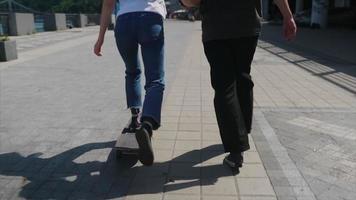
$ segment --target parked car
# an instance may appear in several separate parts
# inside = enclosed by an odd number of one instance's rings
[[[310,26],[311,22],[311,10],[306,10],[295,14],[295,20],[298,25],[298,26],[302,27],[306,27]]]

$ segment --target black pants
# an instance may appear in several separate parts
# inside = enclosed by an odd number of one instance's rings
[[[248,134],[251,130],[253,110],[253,88],[254,84],[250,76],[251,66],[257,44],[258,36],[254,36],[252,37],[242,37],[237,39],[217,40],[205,42],[204,45],[205,53],[211,67],[211,84],[215,91],[214,104],[217,119],[223,144],[226,152],[242,152],[249,149]]]

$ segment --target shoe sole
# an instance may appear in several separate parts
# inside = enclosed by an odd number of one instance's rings
[[[224,164],[230,168],[234,174],[239,174],[240,172],[239,168],[243,167],[242,166],[242,163],[240,163],[240,164],[236,166],[232,166],[230,163],[230,161],[225,158],[223,161],[223,165]]]
[[[154,160],[154,156],[152,147],[149,135],[145,130],[141,129],[140,129],[136,131],[135,136],[139,146],[139,158],[140,162],[144,165],[149,166],[153,165]]]

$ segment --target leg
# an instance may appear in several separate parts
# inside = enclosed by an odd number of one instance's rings
[[[164,87],[164,72],[163,68],[164,52],[163,19],[160,15],[152,13],[139,13],[138,26],[139,42],[141,46],[142,55],[145,68],[145,74],[146,82],[145,87],[146,93],[141,120],[142,124],[141,128],[136,131],[136,138],[140,148],[139,159],[143,164],[149,166],[153,164],[154,160],[154,154],[151,142],[152,129],[154,130],[159,129],[161,117],[161,111]]]
[[[242,116],[236,92],[236,83],[234,73],[234,63],[233,52],[229,44],[230,40],[218,40],[204,43],[205,53],[210,64],[211,68],[211,78],[212,86],[215,91],[214,105],[221,136],[224,147],[226,152],[242,152],[249,149],[247,134],[242,120]]]
[[[157,14],[152,13],[148,13],[144,20],[142,24],[140,24],[141,29],[139,39],[140,37],[140,41],[142,54],[145,70],[145,76],[146,80],[145,87],[146,92],[143,109],[142,116],[142,121],[147,121],[151,124],[153,129],[155,130],[159,128],[161,120],[161,110],[163,98],[163,93],[165,88],[164,77],[164,40],[163,21],[161,16]]]
[[[253,106],[253,90],[254,84],[251,77],[250,73],[251,69],[251,65],[254,55],[257,44],[258,36],[254,36],[252,37],[246,37],[234,40],[233,44],[236,72],[237,87],[236,87],[241,109],[245,123],[245,126],[248,133],[250,133],[252,128]]]
[[[122,17],[124,18],[118,18],[117,26],[115,32],[116,40],[118,49],[126,67],[125,75],[125,81],[127,104],[128,108],[138,108],[142,107],[141,86],[141,70],[140,63],[138,55],[138,44],[136,36],[133,32],[131,27],[131,23],[130,23],[132,19],[127,16]]]
[[[141,125],[139,119],[140,109],[138,108],[133,108],[129,109],[131,110],[131,118],[125,128],[123,129],[122,134],[131,133],[135,133],[136,131],[140,126]]]

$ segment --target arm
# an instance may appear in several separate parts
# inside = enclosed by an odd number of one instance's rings
[[[188,8],[197,7],[200,5],[201,1],[202,0],[179,0],[180,3],[184,6]]]
[[[105,34],[111,20],[110,19],[110,18],[116,2],[115,0],[103,0],[102,10],[101,14],[100,29],[98,39],[94,47],[94,52],[97,56],[101,56],[101,48],[104,42],[104,40]]]
[[[290,41],[296,37],[297,28],[291,11],[288,2],[288,0],[274,0],[275,3],[278,7],[283,16],[283,34],[286,39]]]

